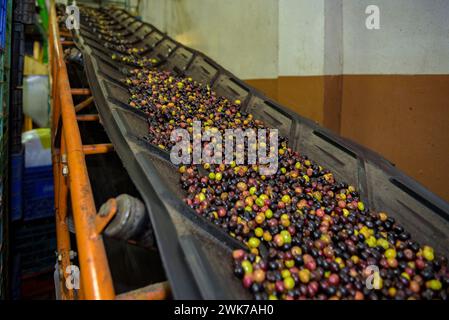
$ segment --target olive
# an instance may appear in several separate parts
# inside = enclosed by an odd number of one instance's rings
[[[284,279],[284,286],[286,290],[290,290],[294,288],[295,284],[295,282],[293,278],[289,276]]]
[[[432,248],[428,246],[424,246],[423,251],[423,256],[425,259],[429,261],[433,261],[434,259],[434,252]]]
[[[405,249],[404,251],[404,255],[405,259],[407,259],[409,261],[414,259],[415,258],[415,254],[414,254],[413,250],[409,249]]]
[[[439,280],[435,279],[429,280],[431,281],[426,282],[426,287],[432,290],[437,291],[441,290],[442,286],[442,284]]]
[[[328,279],[329,283],[333,286],[337,286],[339,284],[340,280],[339,276],[336,274],[331,274]]]
[[[433,291],[429,289],[427,289],[423,291],[421,296],[426,300],[432,300],[434,295]]]
[[[259,269],[258,269],[253,272],[253,279],[255,283],[263,283],[264,279],[265,281],[266,274],[263,270]]]
[[[254,263],[255,259],[256,261],[256,256],[253,254],[249,254],[248,253],[247,258],[251,263]]]
[[[268,266],[269,269],[272,270],[276,270],[278,269],[278,265],[276,261],[269,261]]]
[[[408,240],[410,238],[410,234],[408,232],[404,232],[399,235],[399,239],[403,241]]]
[[[404,232],[404,228],[403,227],[399,225],[395,225],[393,228],[393,230],[396,234],[400,234]]]
[[[252,277],[249,275],[245,275],[243,278],[242,282],[244,287],[246,288],[250,288],[252,286],[253,282]]]
[[[262,300],[266,300],[268,299],[268,295],[264,292],[258,292],[254,294],[254,295],[255,300],[261,301]]]
[[[241,279],[242,277],[243,279],[244,271],[244,270],[242,266],[236,266],[234,269],[234,273],[237,277]]]
[[[431,268],[430,267],[426,267],[421,271],[421,275],[424,279],[428,280],[432,278],[433,276],[433,272]]]
[[[252,283],[251,287],[250,288],[250,289],[253,294],[261,292],[261,291],[263,288],[260,284],[256,283]]]

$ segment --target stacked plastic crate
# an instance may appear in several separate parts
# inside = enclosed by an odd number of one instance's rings
[[[24,287],[29,288],[32,281],[49,273],[52,280],[55,257],[56,240],[55,236],[52,170],[51,166],[39,167],[26,167],[25,162],[25,152],[22,142],[23,108],[23,80],[27,25],[34,23],[35,11],[35,0],[16,0],[13,9],[12,40],[11,50],[12,54],[11,66],[10,93],[11,97],[10,106],[10,169],[11,229],[11,251],[13,270],[12,299],[29,297],[28,289],[24,290]]]
[[[0,100],[1,104],[0,111],[0,300],[7,297],[9,272],[8,267],[9,263],[9,238],[7,225],[9,221],[8,216],[8,176],[7,172],[8,166],[8,117],[9,95],[10,52],[11,22],[11,17],[12,1],[4,0],[0,0]]]

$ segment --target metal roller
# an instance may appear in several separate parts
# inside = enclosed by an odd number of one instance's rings
[[[105,229],[104,234],[109,237],[127,241],[134,241],[139,245],[145,247],[154,247],[154,233],[144,204],[138,199],[127,194],[122,194],[115,198],[116,204],[116,213],[114,217]],[[107,214],[111,209],[111,202],[109,200],[101,206],[98,214],[100,215]]]

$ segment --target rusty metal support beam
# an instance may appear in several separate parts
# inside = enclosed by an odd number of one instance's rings
[[[73,38],[72,34],[68,32],[64,31],[60,31],[60,36],[66,38]]]
[[[171,297],[171,292],[170,287],[168,282],[163,282],[154,284],[135,290],[121,294],[116,297],[117,300],[163,300]]]
[[[77,121],[99,121],[99,115],[97,114],[86,114],[84,115],[77,115],[76,118]]]
[[[91,105],[93,101],[94,101],[92,96],[89,97],[80,103],[75,106],[75,112],[77,113],[82,110]]]
[[[98,235],[102,235],[101,234],[111,220],[113,219],[117,212],[117,202],[115,198],[111,198],[105,204],[104,203],[100,209],[100,210],[95,219],[96,231]]]
[[[65,41],[61,41],[61,45],[64,46],[73,46],[76,44],[72,41],[71,41],[63,40]]]
[[[91,145],[83,145],[83,151],[85,155],[102,154],[111,152],[115,149],[114,148],[112,144],[93,144]]]
[[[67,220],[67,207],[68,187],[66,178],[63,174],[63,168],[67,165],[65,151],[66,153],[65,143],[62,143],[59,152],[53,152],[53,159],[54,186],[55,196],[55,217],[57,245],[57,255],[60,268],[59,270],[60,282],[59,289],[63,300],[74,300],[74,290],[68,289],[65,285],[64,275],[67,268],[70,264],[70,253],[71,247],[69,231]]]
[[[83,95],[87,96],[91,95],[91,91],[89,89],[81,88],[72,88],[71,90],[71,94],[75,96],[79,95],[77,96]]]
[[[68,177],[67,186],[70,191],[72,210],[76,232],[76,237],[81,276],[81,288],[84,299],[116,299],[111,275],[102,238],[97,232],[95,220],[97,214],[88,174],[78,125],[72,98],[72,94],[80,94],[89,95],[91,90],[81,89],[71,90],[66,67],[63,57],[63,51],[60,39],[59,29],[54,0],[51,0],[51,6],[49,27],[52,86],[52,152],[54,158],[59,156],[55,134],[55,121],[61,117],[62,121],[62,140],[58,142],[64,147],[67,158],[67,166],[62,175]],[[63,201],[60,188],[55,194],[59,198],[55,201]],[[58,250],[64,249],[61,238],[58,243]],[[59,228],[63,228],[62,222],[59,222]],[[59,174],[61,168],[55,167]]]

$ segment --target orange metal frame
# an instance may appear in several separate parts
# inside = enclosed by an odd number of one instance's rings
[[[98,121],[98,115],[76,115],[76,112],[86,107],[94,100],[89,96],[85,101],[74,107],[72,95],[81,95],[90,96],[90,91],[86,89],[71,89],[63,54],[63,43],[59,29],[54,0],[51,0],[51,6],[49,24],[49,50],[51,67],[52,99],[52,155],[55,191],[55,205],[56,227],[58,259],[59,266],[61,299],[163,299],[169,295],[168,283],[161,283],[142,288],[116,297],[101,232],[115,215],[115,209],[104,215],[97,215],[85,160],[86,155],[110,152],[114,149],[111,144],[83,145],[77,121]],[[71,210],[75,226],[80,275],[80,290],[67,289],[65,277],[67,268],[71,265],[71,248],[68,224],[68,208],[67,203],[69,195],[71,200]],[[69,37],[69,33],[64,30],[64,37]],[[64,42],[70,45],[72,42]]]

